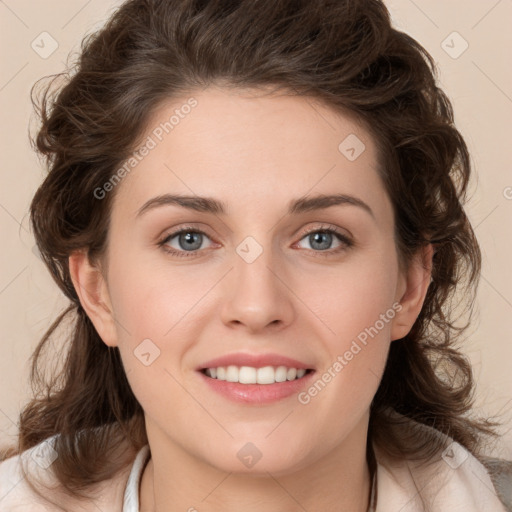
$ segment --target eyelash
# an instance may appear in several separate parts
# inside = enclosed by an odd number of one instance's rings
[[[342,244],[341,246],[333,250],[313,251],[320,256],[327,257],[336,254],[353,246],[354,244],[351,239],[334,227],[328,226],[322,226],[320,227],[310,228],[303,233],[299,241],[300,241],[311,233],[317,233],[317,232],[334,234]],[[198,233],[210,238],[207,233],[197,228],[190,226],[186,226],[167,235],[156,244],[167,253],[173,256],[182,257],[195,257],[200,250],[188,251],[178,251],[170,248],[166,245],[168,241],[183,233]]]

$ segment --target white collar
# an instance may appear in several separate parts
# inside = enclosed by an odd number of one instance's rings
[[[377,501],[375,512],[445,512],[445,510],[467,512],[507,512],[497,497],[489,474],[486,469],[475,457],[455,441],[448,445],[455,457],[447,457],[444,451],[445,457],[439,456],[428,463],[422,464],[403,460],[393,461],[374,445],[377,467],[372,493]],[[150,457],[149,445],[145,445],[136,456],[126,484],[122,512],[139,512],[139,486],[143,471]]]
[[[126,484],[124,496],[122,512],[139,512],[139,489],[141,477],[145,466],[150,457],[149,445],[147,444],[139,450],[136,456]]]

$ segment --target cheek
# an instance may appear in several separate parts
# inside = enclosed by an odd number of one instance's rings
[[[365,285],[358,281],[360,287],[342,292],[338,294],[339,306],[330,305],[329,314],[324,315],[325,321],[334,332],[324,336],[324,347],[327,352],[325,364],[318,372],[317,378],[299,397],[299,403],[314,412],[315,421],[329,426],[324,436],[335,441],[342,432],[349,432],[368,410],[378,388],[385,366],[390,345],[390,329],[399,305],[393,302],[393,297],[387,290],[388,279],[384,278],[379,282],[376,275],[374,280]]]
[[[383,331],[382,335],[389,334],[390,322],[380,323],[381,315],[387,315],[387,319],[395,317],[393,306],[395,299],[398,275],[398,266],[393,254],[383,250],[358,254],[345,263],[341,264],[327,273],[317,275],[313,281],[308,279],[307,289],[303,292],[308,298],[308,303],[314,304],[315,311],[324,321],[339,344],[338,348],[342,348],[348,340],[357,337],[359,333],[372,326],[378,321],[379,331]]]
[[[112,286],[112,301],[116,317],[120,325],[119,333],[124,341],[129,331],[133,343],[142,338],[152,338],[164,341],[189,322],[190,313],[194,314],[206,292],[215,285],[216,278],[206,269],[184,265],[173,266],[163,260],[162,265],[156,265],[142,257],[138,258],[132,255],[121,261],[110,274],[109,279]]]
[[[200,323],[194,322],[197,308],[193,305],[198,302],[199,292],[177,279],[173,279],[172,286],[163,279],[154,280],[138,268],[137,275],[133,274],[119,285],[115,311],[123,321],[123,326],[117,321],[117,329],[119,340],[119,348],[125,372],[131,388],[137,399],[147,413],[158,416],[163,409],[174,417],[173,411],[182,411],[187,402],[187,397],[179,383],[183,380],[181,370],[183,358],[193,341],[199,338]]]
[[[207,269],[192,271],[190,266],[184,265],[170,269],[169,265],[161,267],[145,264],[144,258],[137,259],[132,256],[121,261],[110,273],[111,295],[116,321],[120,353],[131,388],[144,409],[149,411],[162,406],[162,401],[167,399],[179,405],[185,399],[183,390],[177,382],[182,380],[182,367],[188,364],[187,353],[201,336],[205,321],[210,318],[208,298],[204,295],[213,288],[219,277]]]
[[[312,288],[309,294],[309,302],[315,304],[315,311],[328,328],[323,336],[325,347],[328,353],[325,365],[319,373],[317,382],[313,389],[307,390],[303,402],[317,401],[317,405],[326,416],[335,416],[341,422],[348,410],[355,412],[359,407],[362,412],[368,407],[377,389],[385,364],[390,343],[390,332],[393,321],[401,307],[395,300],[398,267],[392,252],[377,251],[354,259],[345,265],[341,265],[322,281],[326,285]]]

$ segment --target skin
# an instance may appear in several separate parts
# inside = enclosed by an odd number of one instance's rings
[[[365,449],[370,406],[383,372],[390,344],[410,330],[421,309],[430,278],[431,246],[418,253],[406,271],[400,271],[394,239],[393,208],[377,171],[377,151],[369,134],[355,120],[303,97],[280,95],[260,96],[254,91],[210,87],[192,94],[199,104],[115,187],[107,252],[100,265],[91,265],[84,251],[78,251],[69,258],[72,279],[85,309],[106,345],[119,347],[131,387],[143,408],[152,456],[144,472],[140,489],[141,510],[164,512],[185,511],[229,511],[367,510],[370,485]],[[320,375],[351,347],[351,341],[399,302],[402,308],[308,405],[300,404],[296,395],[268,405],[237,404],[209,390],[194,369],[206,360],[232,352],[279,353],[309,363]],[[226,214],[199,213],[173,204],[155,208],[137,218],[137,212],[147,200],[165,193],[206,196],[225,202]],[[285,214],[289,202],[299,197],[334,193],[350,194],[365,202],[374,214],[350,203],[289,216]],[[208,233],[192,257],[171,256],[158,243],[165,235],[190,224]],[[354,243],[348,248],[333,235],[323,251],[305,229],[335,226]],[[350,134],[355,134],[367,147],[355,161],[349,161],[337,147]],[[146,137],[186,101],[173,100],[159,106],[149,123]],[[250,265],[235,250],[247,236],[253,237],[264,251]],[[161,354],[147,367],[133,353],[142,340],[150,338]],[[236,453],[250,441],[263,455],[251,469],[243,466]],[[184,252],[188,251],[177,235],[166,246]]]

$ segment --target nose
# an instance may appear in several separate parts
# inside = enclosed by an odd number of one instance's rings
[[[228,326],[246,330],[251,333],[261,332],[266,329],[279,330],[290,324],[293,320],[294,314],[293,300],[294,294],[287,281],[286,273],[283,265],[278,265],[276,259],[272,254],[270,249],[267,248],[252,262],[235,252],[233,259],[233,268],[224,281],[223,297],[225,297],[222,307],[221,314],[223,323]]]

